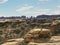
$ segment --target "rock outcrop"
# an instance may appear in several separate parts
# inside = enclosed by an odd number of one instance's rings
[[[30,31],[24,36],[25,41],[28,42],[32,42],[30,41],[35,42],[40,42],[40,39],[45,38],[50,38],[52,34],[50,30],[48,29],[34,29]]]

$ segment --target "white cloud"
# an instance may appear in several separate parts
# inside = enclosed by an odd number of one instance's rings
[[[23,12],[31,9],[32,7],[33,9],[33,6],[29,6],[28,5],[24,6],[20,8],[19,8],[15,11],[19,11]]]
[[[33,10],[26,12],[26,14],[31,15],[36,15],[47,14],[49,11],[49,9],[35,9],[37,10]]]
[[[60,10],[57,10],[52,13],[54,14],[60,14]]]
[[[7,2],[9,0],[0,0],[0,4]]]
[[[56,15],[60,14],[60,10],[52,10],[48,13],[51,15]]]
[[[49,0],[38,0],[42,2],[44,2]]]
[[[58,5],[57,8],[60,8],[60,5]]]
[[[56,14],[54,15],[59,14],[60,14],[60,10],[54,10],[48,9],[44,8],[46,9],[42,8],[38,8],[33,6],[24,6],[16,10],[18,12],[22,15],[33,16],[42,15],[43,14],[52,15]]]
[[[16,11],[20,13],[22,15],[31,15],[29,16],[35,15],[33,16],[44,14],[49,14],[47,13],[51,10],[49,9],[40,9],[33,6],[24,6],[22,7],[17,9]]]

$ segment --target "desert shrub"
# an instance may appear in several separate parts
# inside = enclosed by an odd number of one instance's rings
[[[21,31],[19,30],[13,30],[13,33],[19,34]]]
[[[4,34],[2,33],[4,32],[0,31],[0,35]]]

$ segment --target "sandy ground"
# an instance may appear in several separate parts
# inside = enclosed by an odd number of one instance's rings
[[[60,45],[60,43],[37,43],[35,44],[27,44],[30,45]]]
[[[31,42],[27,45],[60,45],[60,36],[54,36],[50,39],[50,43],[37,43]]]
[[[19,39],[14,39],[6,40],[8,41],[0,45],[17,45],[21,44],[24,40],[23,38],[17,38]]]
[[[49,43],[37,43],[31,42],[27,44],[29,45],[60,45],[60,36],[52,36],[52,38],[51,38]],[[21,42],[25,39],[21,38],[17,38],[19,39],[13,39],[9,40],[6,42],[1,45],[19,45],[17,44]],[[12,41],[11,42],[11,40],[12,40]],[[14,40],[16,41],[13,41]]]

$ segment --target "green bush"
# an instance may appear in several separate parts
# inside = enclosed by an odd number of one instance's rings
[[[21,31],[19,30],[13,30],[13,33],[19,34]]]

